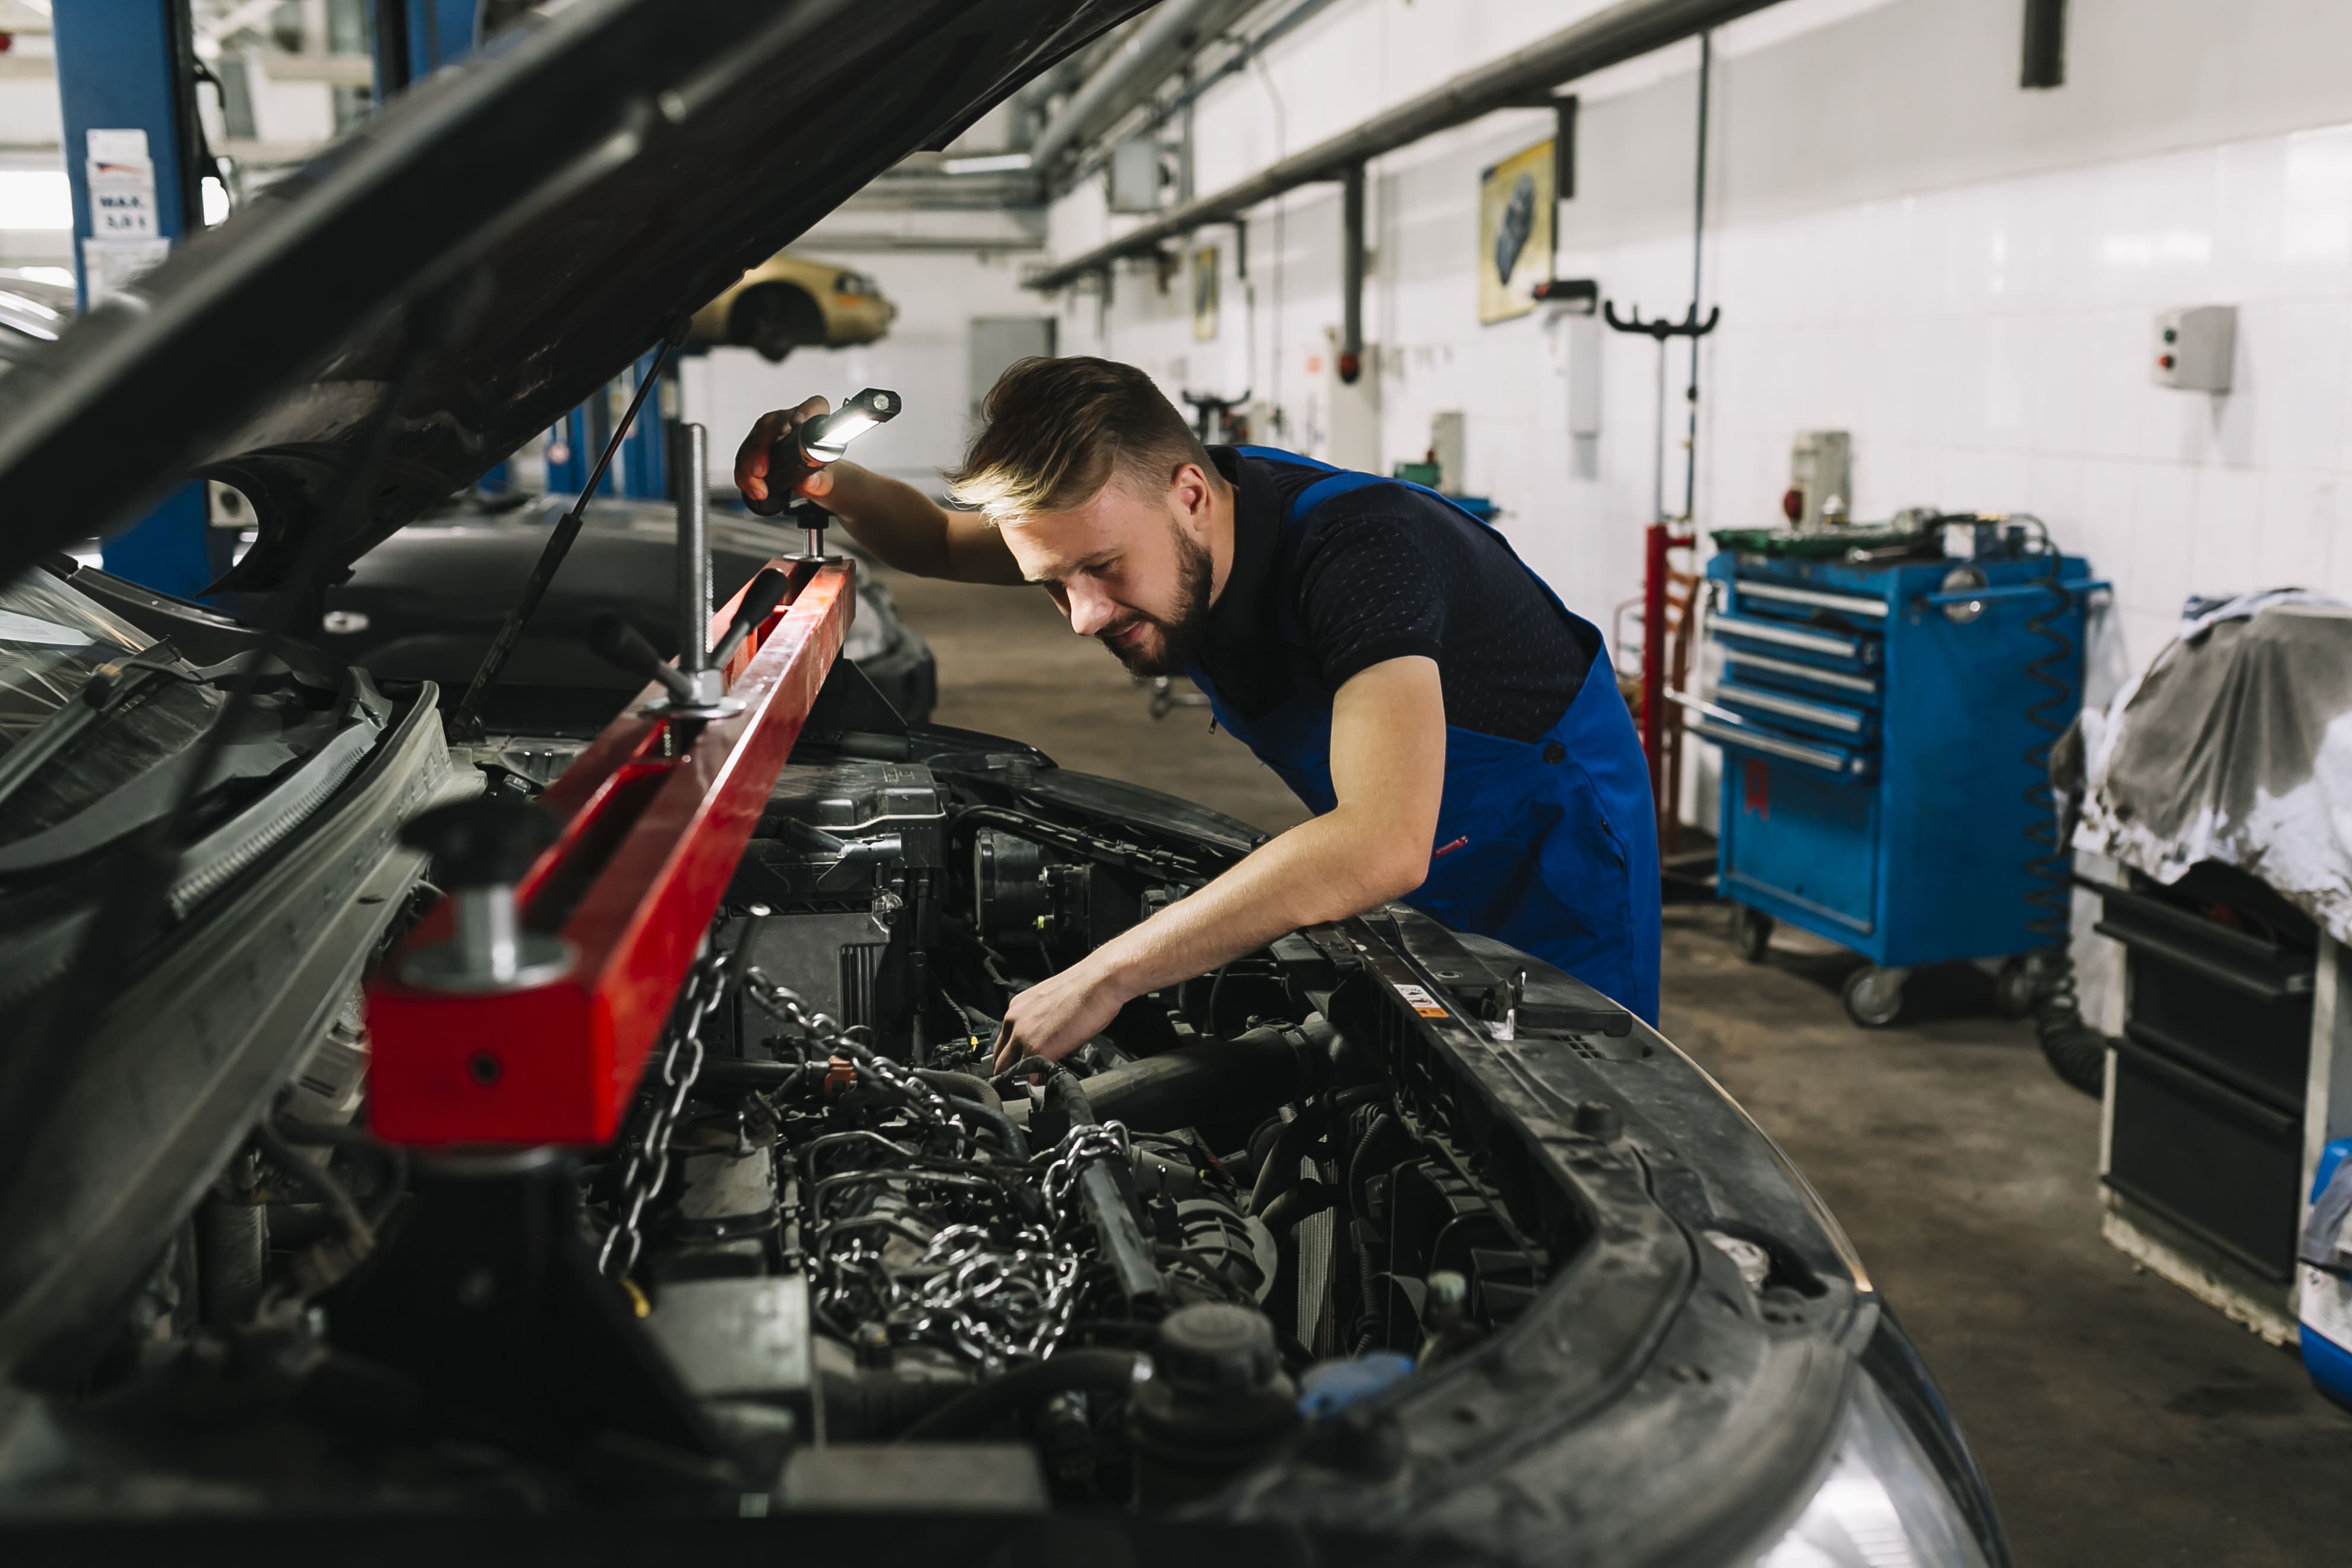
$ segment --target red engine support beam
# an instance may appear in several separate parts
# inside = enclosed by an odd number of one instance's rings
[[[650,686],[540,798],[563,823],[560,836],[519,886],[526,926],[560,934],[572,948],[571,969],[554,982],[510,992],[469,996],[419,989],[398,980],[401,955],[448,934],[446,906],[423,920],[369,986],[372,1123],[379,1137],[408,1145],[602,1145],[612,1139],[751,835],[844,641],[856,605],[852,565],[840,560],[793,565],[796,592],[730,662],[730,695],[745,703],[742,712],[715,721],[673,722],[645,707],[661,689]],[[737,607],[732,600],[713,618],[714,641]]]

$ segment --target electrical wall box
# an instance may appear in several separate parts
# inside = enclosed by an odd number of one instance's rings
[[[2213,393],[2230,390],[2234,353],[2237,312],[2233,305],[2210,305],[2160,311],[2156,318],[2152,360],[2153,380],[2161,386]]]
[[[1844,522],[1851,513],[1852,477],[1851,433],[1835,430],[1799,431],[1792,442],[1790,488],[1783,499],[1783,511],[1797,531],[1810,532]]]
[[[1165,177],[1161,146],[1156,139],[1146,134],[1115,143],[1108,171],[1108,204],[1112,213],[1130,215],[1150,214],[1160,210]]]

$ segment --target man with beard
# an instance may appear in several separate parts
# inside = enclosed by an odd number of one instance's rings
[[[1079,634],[1097,637],[1136,675],[1185,674],[1209,694],[1218,721],[1282,776],[1316,816],[1264,844],[1224,875],[1011,1000],[999,1042],[998,1068],[1026,1054],[1055,1060],[1096,1036],[1130,999],[1202,974],[1295,930],[1403,900],[1459,930],[1492,936],[1547,961],[1655,1023],[1661,923],[1654,822],[1645,763],[1594,626],[1568,612],[1495,531],[1432,491],[1263,447],[1206,447],[1143,372],[1102,359],[1027,359],[1008,369],[985,400],[982,426],[949,489],[961,511],[845,460],[814,471],[771,471],[778,439],[827,407],[822,398],[762,417],[740,450],[735,479],[754,511],[776,512],[796,493],[818,500],[885,563],[919,575],[1045,588]]]

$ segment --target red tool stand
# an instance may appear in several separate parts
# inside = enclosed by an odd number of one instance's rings
[[[573,1151],[611,1144],[771,792],[835,664],[856,603],[852,565],[837,559],[775,563],[790,577],[783,603],[753,629],[727,663],[727,714],[696,719],[664,711],[651,685],[532,805],[554,824],[521,822],[549,843],[510,885],[465,890],[509,900],[518,938],[560,958],[512,984],[461,990],[416,984],[410,959],[454,941],[461,896],[445,900],[388,958],[369,987],[373,1131],[419,1152],[415,1197],[396,1233],[330,1309],[330,1337],[338,1348],[406,1375],[440,1421],[596,1472],[708,1489],[734,1485],[723,1446],[635,1320],[629,1295],[601,1276],[582,1235]],[[713,638],[734,619],[740,594],[714,617]]]

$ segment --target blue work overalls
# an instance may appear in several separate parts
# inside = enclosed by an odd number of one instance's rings
[[[1427,879],[1405,901],[1455,929],[1493,937],[1553,964],[1655,1025],[1658,1006],[1661,917],[1655,820],[1645,759],[1596,631],[1594,659],[1577,696],[1549,731],[1530,741],[1511,740],[1448,724],[1443,802]],[[1296,615],[1293,564],[1305,520],[1318,507],[1364,485],[1396,484],[1454,505],[1423,488],[1330,467],[1276,448],[1239,447],[1241,457],[1311,468],[1323,474],[1295,497],[1283,520],[1275,584],[1278,637],[1290,653],[1292,693],[1270,711],[1251,718],[1235,711],[1197,665],[1186,672],[1207,695],[1218,722],[1249,747],[1318,816],[1335,808],[1328,750],[1334,692],[1317,679]],[[1536,578],[1563,616],[1571,613]]]

